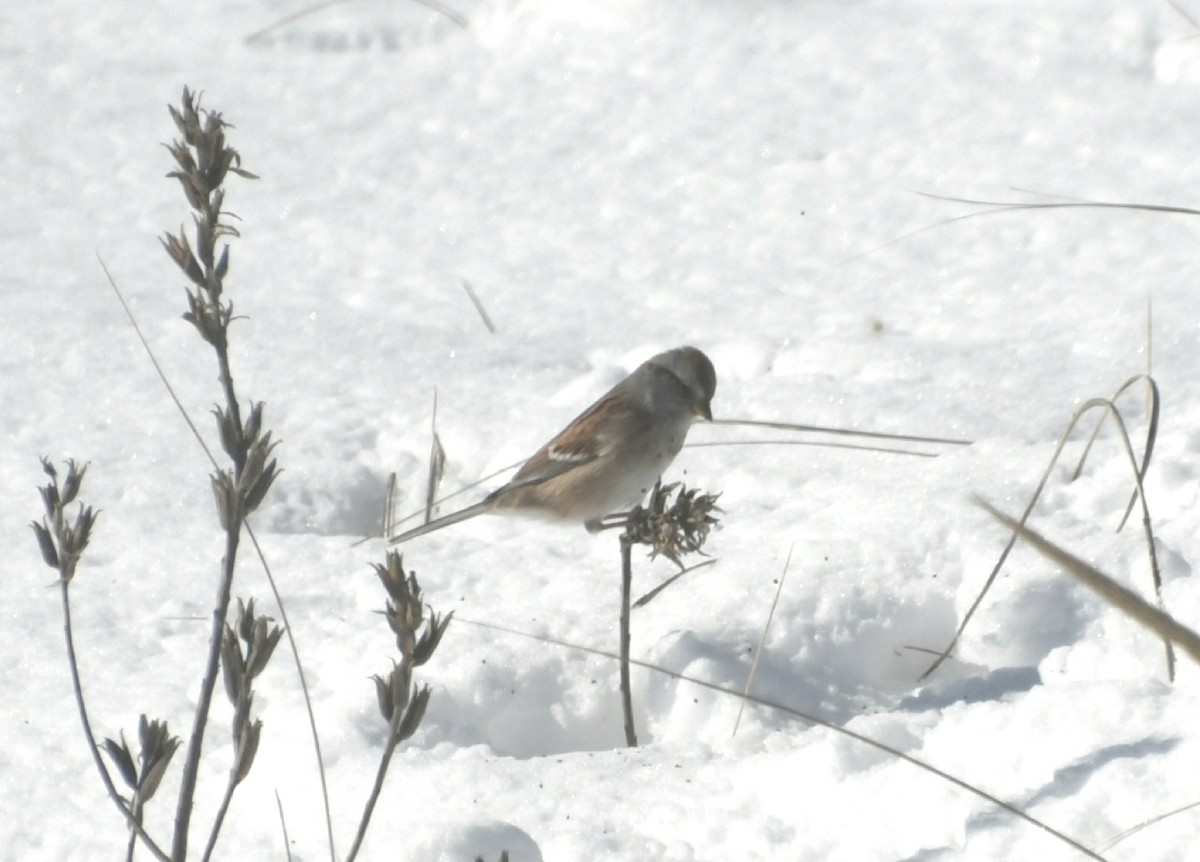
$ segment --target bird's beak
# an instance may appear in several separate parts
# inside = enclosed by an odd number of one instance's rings
[[[712,421],[711,407],[708,402],[698,402],[693,407],[693,413],[697,416],[707,421]]]

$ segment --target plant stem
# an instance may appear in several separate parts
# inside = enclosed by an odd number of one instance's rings
[[[389,730],[389,739],[382,756],[371,793],[366,803],[354,841],[344,862],[353,862],[364,838],[374,808],[381,791],[382,787],[390,761],[399,741],[396,737],[395,733]]]
[[[232,772],[222,801],[216,815],[202,858],[202,862],[208,862],[214,849],[222,825],[231,801],[236,785]]]
[[[136,817],[127,806],[116,789],[101,756],[88,716],[83,696],[73,638],[70,610],[69,587],[64,566],[60,573],[60,583],[64,622],[64,628],[68,660],[76,702],[86,740],[108,795],[134,831],[144,842],[153,855],[162,862],[171,862],[171,858],[156,844],[144,830]]]
[[[232,456],[235,468],[234,473],[235,477],[240,476],[246,461],[247,453],[246,442],[243,438],[243,425],[241,420],[239,403],[234,390],[228,355],[227,347],[223,344],[216,348],[219,369],[219,378],[226,401],[230,423],[236,431],[239,444]]]
[[[634,724],[630,683],[630,626],[632,574],[631,555],[632,544],[628,536],[623,534],[620,539],[622,574],[622,586],[619,630],[620,682],[626,743],[630,747],[637,747],[638,743]]]
[[[176,814],[171,858],[172,862],[183,862],[186,858],[189,826],[203,740],[213,693],[218,675],[220,646],[229,604],[241,523],[240,516],[234,516],[226,535],[226,549],[216,605],[214,609],[208,656],[183,770]]]

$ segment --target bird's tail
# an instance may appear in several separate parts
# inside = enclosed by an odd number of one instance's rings
[[[393,545],[405,542],[409,540],[438,530],[488,512],[493,510],[493,500],[489,497],[477,503],[452,513],[437,518],[389,538],[388,544]]]

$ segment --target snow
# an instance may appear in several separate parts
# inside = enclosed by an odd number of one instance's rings
[[[236,308],[233,372],[243,399],[265,400],[284,472],[254,524],[285,598],[313,697],[329,777],[338,852],[347,851],[385,737],[369,675],[388,671],[392,647],[373,570],[385,543],[353,544],[378,525],[387,473],[397,471],[405,513],[421,506],[435,390],[450,493],[520,460],[652,352],[690,342],[708,352],[718,369],[715,415],[972,439],[931,459],[779,444],[686,448],[666,477],[722,493],[723,525],[707,546],[717,565],[690,574],[634,615],[633,655],[671,671],[741,690],[789,552],[792,559],[755,682],[755,693],[890,744],[1022,809],[1110,859],[1196,860],[1197,810],[1184,811],[1112,844],[1124,830],[1200,799],[1200,673],[1184,658],[1169,684],[1159,642],[1019,545],[950,661],[925,685],[916,680],[970,606],[1007,537],[969,498],[973,492],[1019,514],[1075,408],[1152,365],[1165,405],[1147,488],[1168,610],[1198,627],[1200,348],[1194,217],[1116,210],[1015,211],[931,226],[978,209],[916,194],[1039,202],[1057,197],[1195,205],[1200,39],[1170,4],[1124,0],[681,3],[457,0],[466,29],[418,4],[341,3],[250,43],[244,37],[299,7],[290,0],[175,5],[49,1],[0,11],[2,331],[0,338],[0,515],[8,537],[0,646],[0,858],[42,860],[116,858],[127,835],[88,758],[70,690],[58,596],[26,525],[39,511],[40,454],[90,463],[82,498],[103,511],[71,592],[89,712],[100,736],[133,735],[142,712],[187,735],[222,546],[204,461],[107,286],[97,253],[122,287],[165,371],[205,435],[218,391],[211,353],[182,320],[182,282],[155,238],[188,218],[161,143],[175,133],[164,108],[189,84],[236,126],[229,137],[259,181],[229,180],[227,204],[241,219],[228,285]],[[361,858],[564,860],[987,860],[1080,858],[1059,840],[907,762],[776,710],[749,704],[734,735],[739,700],[645,668],[632,673],[640,748],[624,749],[615,662],[597,655],[473,625],[472,619],[601,650],[615,650],[619,576],[616,538],[532,521],[481,518],[404,546],[431,606],[460,615],[420,677],[434,692],[421,730],[397,752]],[[277,791],[296,860],[327,858],[314,758],[294,668],[281,648],[255,694],[265,733],[253,772],[235,796],[217,858],[283,858]],[[1066,481],[1083,444],[1071,444],[1032,520],[1036,528],[1145,594],[1150,580],[1138,519],[1115,533],[1131,484],[1110,430],[1075,483]],[[228,706],[217,693],[191,845],[197,856],[229,768]],[[145,821],[165,842],[183,755],[178,755]],[[693,429],[691,444],[790,436],[714,426]],[[258,563],[244,554],[234,592],[269,602]],[[648,591],[675,568],[637,556],[635,591]],[[1137,388],[1121,402],[1138,440],[1144,428]],[[499,330],[490,335],[460,283],[468,280]],[[444,506],[477,500],[498,478]]]

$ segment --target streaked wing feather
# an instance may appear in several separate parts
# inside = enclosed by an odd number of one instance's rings
[[[611,392],[593,404],[529,459],[518,471],[509,483],[509,487],[539,484],[599,458],[610,448],[607,435],[603,433],[603,426],[612,420],[613,402],[619,397]]]

